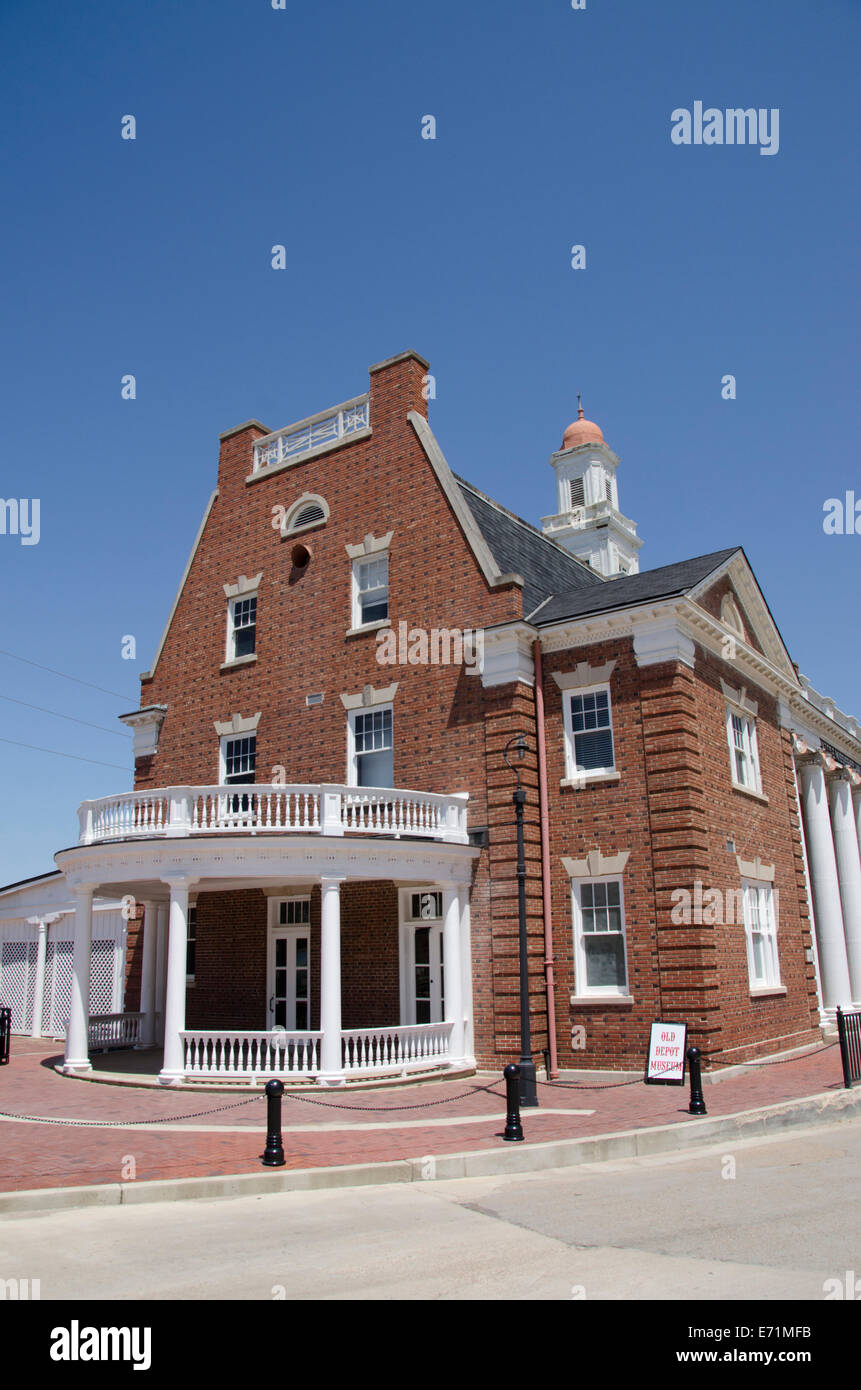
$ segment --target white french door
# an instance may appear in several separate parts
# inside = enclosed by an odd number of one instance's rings
[[[268,1028],[282,1027],[290,1031],[304,1031],[310,1027],[310,932],[308,928],[276,928],[270,934],[268,1016]]]
[[[413,1020],[416,1024],[442,1022],[444,1018],[445,998],[443,937],[442,924],[416,925],[413,931],[412,971],[411,988],[412,992]]]

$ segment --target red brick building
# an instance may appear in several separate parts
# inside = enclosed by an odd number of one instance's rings
[[[80,844],[56,857],[76,898],[75,982],[86,980],[93,897],[129,895],[145,908],[129,938],[127,995],[145,1044],[164,1031],[163,1080],[276,1073],[339,1085],[350,1076],[444,1067],[499,1067],[519,1054],[518,899],[513,794],[518,775],[524,787],[529,1000],[534,1049],[557,1068],[639,1068],[652,1019],[682,1020],[713,1066],[809,1044],[839,1004],[861,996],[858,726],[823,703],[799,676],[740,547],[640,573],[637,528],[619,509],[616,457],[582,410],[553,457],[558,511],[534,528],[452,473],[427,423],[427,363],[410,351],[371,368],[369,393],[273,433],[255,419],[222,434],[218,478],[136,711],[122,718],[135,731],[135,792],[82,805]],[[68,1071],[88,1067],[88,1009],[76,984],[67,1044]]]

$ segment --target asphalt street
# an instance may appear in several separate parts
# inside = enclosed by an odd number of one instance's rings
[[[518,1177],[479,1178],[350,1189],[5,1216],[0,1221],[0,1272],[4,1279],[40,1279],[41,1299],[156,1300],[266,1300],[691,1299],[824,1300],[829,1280],[846,1281],[848,1271],[861,1270],[855,1190],[861,1147],[861,1120],[824,1128],[682,1154],[552,1170]]]

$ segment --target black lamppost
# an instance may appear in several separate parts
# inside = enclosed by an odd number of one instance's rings
[[[510,739],[504,750],[504,760],[517,779],[517,786],[513,798],[516,814],[517,844],[517,868],[519,919],[519,953],[521,1040],[520,1073],[520,1107],[538,1107],[537,1085],[535,1066],[532,1055],[529,1005],[525,883],[526,875],[523,822],[523,811],[527,793],[522,789],[519,769],[513,766],[509,758],[509,750],[514,749],[521,761],[528,747],[525,737],[521,733]]]

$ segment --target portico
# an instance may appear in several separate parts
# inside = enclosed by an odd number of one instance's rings
[[[131,897],[145,908],[138,1043],[146,1047],[157,1041],[163,1013],[164,1058],[159,1080],[168,1087],[207,1078],[252,1082],[272,1075],[336,1087],[355,1077],[459,1068],[473,1064],[468,895],[477,851],[469,845],[465,827],[466,797],[371,789],[255,786],[239,796],[233,788],[172,788],[81,807],[81,844],[55,856],[75,894],[74,981],[63,1071],[75,1075],[90,1071],[88,991],[93,896]],[[250,1005],[234,1004],[249,1014],[244,1027],[188,1027],[187,1014],[190,910],[194,902],[224,902],[228,919],[237,902],[265,897],[270,905],[265,928],[268,966],[241,977],[258,981]],[[367,901],[367,933],[375,931],[373,884],[388,883],[399,904],[398,919],[381,934],[390,970],[400,980],[399,1016],[382,1026],[342,1027],[342,976],[352,963],[343,957],[342,908],[346,892],[351,904],[353,936],[365,929],[357,905]],[[311,919],[307,907],[313,895],[316,913],[319,894],[318,977],[313,1008],[320,1025],[312,1028],[310,971]],[[224,954],[222,986],[226,998],[245,964]],[[432,937],[438,944],[436,978],[423,957]],[[365,987],[374,991],[373,955]],[[198,1018],[205,1016],[205,1002],[196,1003]]]

